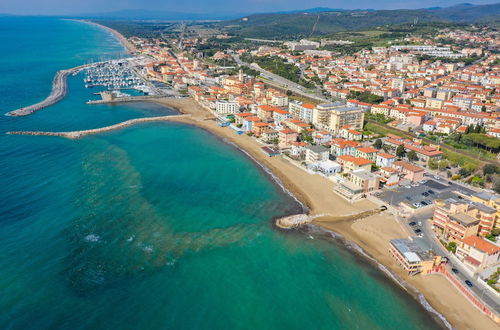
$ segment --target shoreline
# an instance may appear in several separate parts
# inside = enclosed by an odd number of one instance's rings
[[[72,20],[89,24],[99,27],[109,32],[119,41],[129,54],[133,53],[137,51],[136,47],[130,42],[122,34],[117,31],[116,30],[104,25],[95,22],[90,20],[84,19],[70,19]]]
[[[167,121],[191,125],[209,132],[239,150],[260,167],[281,190],[295,200],[306,214],[317,217],[313,222],[294,229],[300,231],[314,226],[330,233],[332,237],[341,238],[345,243],[345,247],[358,255],[362,256],[370,262],[389,279],[409,293],[440,325],[450,329],[449,324],[456,328],[492,328],[497,325],[477,309],[443,277],[435,275],[408,277],[388,254],[389,239],[407,237],[389,210],[357,219],[352,215],[376,209],[377,205],[367,200],[351,204],[333,192],[331,181],[319,175],[309,173],[291,163],[283,157],[269,157],[260,151],[261,146],[252,138],[245,134],[237,135],[233,130],[218,126],[213,115],[191,98],[160,98],[149,101],[178,111],[179,115],[165,116],[171,118]],[[108,127],[87,130],[95,134],[118,129],[149,121],[165,121],[155,117],[146,117],[115,124]],[[54,135],[68,137],[64,134],[73,133],[79,136],[78,132],[41,132],[44,134],[31,134],[38,132],[23,132],[30,135]],[[273,220],[273,226],[282,230],[289,230],[278,227]],[[338,216],[330,216],[326,214],[334,214]],[[24,134],[21,132],[13,132],[17,134]]]
[[[403,288],[437,320],[446,328],[448,323],[457,328],[492,328],[498,325],[479,311],[441,275],[420,275],[409,278],[388,254],[389,239],[408,236],[399,226],[394,216],[387,211],[353,221],[326,216],[316,219],[306,227],[312,225],[344,238],[347,247],[378,265],[378,269],[394,282]],[[179,118],[176,122],[193,125],[208,131],[241,150],[264,169],[268,169],[274,182],[284,187],[288,193],[308,208],[308,215],[335,214],[346,216],[376,208],[375,204],[366,200],[351,204],[335,194],[331,188],[332,182],[322,176],[310,174],[280,157],[269,157],[260,152],[260,145],[247,135],[238,135],[230,129],[218,126],[210,113],[191,98],[179,99],[162,98],[153,102],[175,109],[182,114],[190,114],[190,117]],[[377,232],[381,227],[379,219],[384,223],[384,229],[390,228],[392,233]]]
[[[449,322],[456,328],[492,328],[498,325],[480,312],[448,282],[438,275],[417,276],[409,279],[389,256],[388,249],[389,239],[406,237],[393,216],[387,212],[355,221],[342,221],[328,216],[314,220],[312,224],[343,238],[347,248],[373,262],[384,275],[403,288],[435,318],[440,319],[443,326]],[[177,99],[160,98],[150,101],[176,110],[181,114],[188,114],[192,116],[180,117],[170,121],[192,125],[205,130],[234,146],[245,154],[270,176],[275,183],[301,205],[306,206],[309,215],[320,214],[332,214],[349,215],[375,208],[375,204],[366,200],[351,204],[335,194],[331,188],[332,182],[321,176],[308,173],[280,157],[267,157],[260,150],[260,145],[252,138],[245,135],[237,135],[230,129],[221,127],[216,124],[213,116],[191,98]],[[129,53],[137,50],[125,37],[115,30],[101,24],[86,20],[75,20],[97,26],[113,34]],[[404,282],[415,289],[414,295],[396,279],[401,278]],[[384,231],[380,231],[381,223],[385,223]],[[390,229],[391,233],[386,233],[385,229]]]

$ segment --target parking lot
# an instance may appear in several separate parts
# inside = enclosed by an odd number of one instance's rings
[[[444,200],[450,198],[459,199],[463,198],[452,191],[457,189],[453,186],[452,186],[438,182],[432,179],[429,179],[420,184],[415,184],[400,186],[393,188],[385,188],[377,197],[392,206],[398,206],[402,203],[405,203],[413,208],[418,208],[432,205],[435,199],[440,199]]]

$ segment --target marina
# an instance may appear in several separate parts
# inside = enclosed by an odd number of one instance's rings
[[[113,60],[97,64],[86,69],[84,81],[86,88],[101,87],[111,91],[127,90],[134,89],[146,95],[152,94],[153,92],[150,87],[146,85],[142,79],[137,74],[130,62],[126,59],[120,60]]]

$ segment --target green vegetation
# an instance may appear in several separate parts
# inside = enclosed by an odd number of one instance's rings
[[[417,161],[419,159],[417,154],[414,150],[410,150],[407,154],[407,156],[408,160],[413,161]]]
[[[457,244],[455,242],[451,242],[447,244],[446,249],[451,252],[454,253],[456,252]]]
[[[382,114],[373,114],[369,112],[365,114],[365,118],[368,119],[375,121],[382,124],[386,124],[394,120],[386,117]]]
[[[373,143],[373,147],[380,150],[381,148],[382,150],[383,144],[383,143],[381,139],[379,138]]]
[[[396,149],[396,156],[400,158],[404,157],[406,153],[406,151],[403,145],[399,145]]]
[[[373,104],[378,104],[384,101],[384,98],[380,96],[372,94],[372,93],[365,91],[366,92],[352,91],[348,94],[347,98],[350,99],[355,99],[362,102]]]
[[[434,27],[447,25],[451,28],[455,22],[473,22],[479,20],[483,22],[494,21],[495,17],[494,13],[498,13],[500,6],[496,5],[489,6],[478,6],[455,8],[453,12],[448,8],[429,10],[425,9],[409,10],[380,10],[374,11],[326,10],[322,12],[306,12],[259,14],[247,16],[245,21],[241,19],[205,24],[207,28],[216,28],[238,36],[268,39],[277,39],[292,38],[297,39],[314,36],[322,36],[344,31],[374,31],[369,34],[363,32],[362,36],[367,38],[380,37],[384,35],[375,31],[387,32],[387,25],[405,25],[398,36],[402,39],[406,33],[423,30],[420,25]]]
[[[289,64],[284,62],[284,60],[276,56],[252,57],[248,55],[242,58],[243,60],[250,63],[251,62],[257,63],[260,67],[264,69],[287,79],[294,82],[302,85],[306,87],[311,88],[315,86],[307,81],[301,79],[300,74],[300,69],[293,64]]]
[[[500,290],[496,285],[500,276],[500,268],[497,268],[496,272],[495,272],[488,278],[487,283],[487,284],[498,292],[500,292]]]

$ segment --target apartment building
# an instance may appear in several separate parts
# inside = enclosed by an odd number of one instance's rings
[[[340,107],[338,108],[333,108],[330,113],[328,128],[335,133],[338,133],[342,127],[348,125],[354,130],[363,130],[364,114],[364,110],[360,108],[356,107]]]
[[[231,102],[223,100],[218,100],[216,103],[216,112],[219,114],[231,114],[235,115],[235,114],[239,113],[239,106],[238,102]]]
[[[480,220],[468,214],[469,205],[464,202],[458,202],[453,199],[448,199],[444,201],[437,200],[435,201],[436,207],[434,212],[433,221],[434,229],[437,234],[446,241],[450,241],[459,242],[469,236],[476,236],[479,230]]]
[[[326,148],[322,146],[307,146],[306,149],[306,162],[310,163],[314,163],[328,160],[329,158],[329,149]]]

